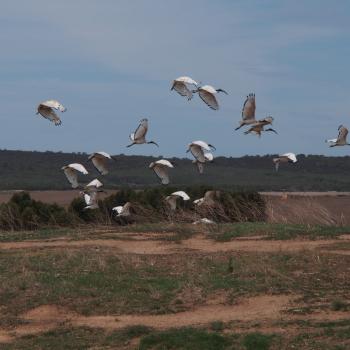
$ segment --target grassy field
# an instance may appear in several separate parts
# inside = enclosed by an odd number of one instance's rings
[[[247,223],[207,226],[159,224],[109,228],[86,227],[75,230],[42,230],[30,232],[1,232],[0,239],[0,349],[255,349],[348,349],[350,345],[350,274],[350,227],[338,227]]]

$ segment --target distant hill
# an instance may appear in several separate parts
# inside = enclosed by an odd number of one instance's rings
[[[328,157],[317,155],[298,155],[298,161],[295,165],[281,164],[280,171],[275,173],[272,161],[273,155],[264,156],[246,156],[239,158],[217,157],[213,164],[207,164],[204,174],[199,176],[191,160],[175,158],[169,159],[175,163],[175,167],[171,172],[171,181],[173,185],[191,186],[196,185],[207,185],[230,189],[246,189],[264,191],[280,190],[301,191],[327,191],[331,190],[342,191],[350,191],[350,157]],[[75,162],[85,164],[90,174],[80,179],[86,183],[99,175],[87,159],[88,155],[83,153],[41,152],[0,150],[0,190],[19,189],[33,190],[66,189],[70,188],[61,169],[63,165]],[[117,188],[121,186],[140,187],[145,186],[158,185],[158,180],[148,166],[156,158],[143,156],[132,156],[119,155],[115,156],[117,162],[110,162],[110,174],[102,178],[106,188]]]

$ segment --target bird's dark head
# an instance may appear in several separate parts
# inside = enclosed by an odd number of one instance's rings
[[[221,92],[225,93],[227,96],[228,94],[225,90],[221,89],[216,89],[216,90],[218,93]]]
[[[154,141],[150,141],[146,143],[151,144],[153,144],[157,146],[158,147],[160,146]]]

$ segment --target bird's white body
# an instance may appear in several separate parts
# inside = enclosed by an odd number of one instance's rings
[[[204,204],[208,206],[212,206],[215,202],[216,198],[220,197],[220,193],[221,192],[217,191],[210,190],[205,192],[204,197],[194,200],[193,202],[196,206],[200,206]]]
[[[197,88],[198,84],[195,80],[187,76],[183,76],[173,80],[171,90],[175,90],[178,94],[184,97],[187,97],[188,100],[191,100],[193,96],[192,90],[190,89],[189,85],[196,86]]]
[[[192,223],[194,224],[215,224],[215,222],[207,218],[202,218],[198,220],[194,222]]]
[[[223,92],[227,95],[227,92],[221,89],[215,89],[213,86],[209,85],[205,85],[203,86],[197,88],[199,89],[192,91],[194,92],[198,92],[198,93],[200,97],[208,106],[209,107],[214,110],[218,110],[219,109],[219,105],[215,95],[219,92]]]
[[[84,194],[84,198],[86,205],[87,206],[83,209],[96,209],[99,207],[98,204],[98,192],[93,192],[89,193],[83,192]]]
[[[339,131],[337,139],[334,139],[326,140],[326,142],[330,143],[330,147],[349,145],[350,145],[347,141],[348,130],[345,126],[341,125],[338,127],[338,131]]]
[[[190,198],[186,192],[182,191],[177,191],[175,192],[174,192],[170,195],[165,198],[165,199],[169,206],[171,210],[176,210],[177,204],[177,200],[178,198],[182,198],[184,201],[188,201]]]
[[[199,141],[194,141],[189,144],[187,152],[191,151],[191,153],[195,159],[193,162],[197,167],[199,173],[203,173],[204,169],[204,163],[212,161],[214,157],[213,157],[212,153],[210,153],[215,147],[208,143],[204,141],[198,140]]]
[[[262,132],[266,132],[271,131],[277,134],[277,132],[273,129],[271,128],[265,129],[266,124],[267,125],[272,125],[274,118],[270,116],[255,122],[248,130],[243,133],[246,134],[253,133],[261,137]]]
[[[242,126],[256,123],[257,121],[255,117],[256,105],[255,98],[255,94],[251,93],[247,97],[243,105],[241,118],[243,119],[240,122],[240,126],[236,128],[236,130],[240,129]]]
[[[39,103],[41,104],[39,105],[44,105],[44,106],[58,110],[62,112],[65,112],[67,110],[59,101],[55,100],[48,100],[44,102]]]
[[[209,85],[205,85],[201,87],[200,86],[199,90],[202,90],[212,94],[217,94],[217,92],[215,88],[213,86]]]
[[[275,170],[278,171],[280,162],[281,163],[295,163],[297,162],[297,158],[295,154],[290,152],[288,153],[283,154],[278,157],[273,159],[273,161],[275,165]]]
[[[79,172],[85,175],[89,174],[85,167],[81,164],[77,163],[73,163],[63,167],[62,168],[68,180],[72,186],[72,188],[76,188],[79,186],[78,179],[78,174]]]
[[[200,205],[199,206],[203,204],[204,200],[204,197],[197,199],[192,202],[196,205]]]
[[[107,161],[113,159],[110,154],[109,154],[105,152],[101,151],[99,152],[95,152],[89,156],[88,160],[91,160],[93,164],[96,169],[101,175],[105,175],[109,173],[107,166]]]
[[[115,211],[117,214],[117,216],[130,216],[131,214],[130,212],[131,204],[129,201],[122,206],[117,206],[113,208],[112,207],[112,211]]]
[[[43,102],[42,102],[38,105],[37,110],[37,114],[39,114],[46,119],[50,120],[52,122],[56,125],[61,125],[61,120],[54,110],[57,110],[65,113],[66,109],[61,103],[56,100],[48,100]]]
[[[169,178],[168,171],[169,168],[173,168],[173,166],[168,160],[162,159],[155,162],[152,162],[149,166],[155,173],[161,181],[161,183],[165,185],[169,184],[170,180]]]
[[[84,187],[89,188],[95,188],[97,189],[103,186],[102,182],[97,179],[95,179],[93,180]]]
[[[204,141],[199,140],[197,141],[193,141],[190,145],[189,143],[189,148],[193,146],[197,146],[207,151],[211,151],[214,147],[211,145],[210,145]]]
[[[182,76],[174,80],[174,81],[178,82],[182,82],[188,84],[194,85],[196,86],[199,84],[196,81],[191,78],[187,76]]]
[[[206,162],[205,155],[205,151],[209,151],[207,152],[213,151],[211,150],[216,148],[215,147],[203,141],[199,140],[200,141],[194,141],[189,144],[187,152],[189,152],[190,151],[194,158],[199,162],[204,163]]]
[[[153,141],[149,141],[149,143],[146,139],[146,135],[148,130],[148,119],[145,118],[141,120],[140,123],[135,132],[130,134],[129,137],[132,142],[133,143],[129,145],[126,147],[130,147],[135,144],[147,144],[145,143],[151,144],[151,143],[156,145],[157,147],[158,145],[157,143]]]

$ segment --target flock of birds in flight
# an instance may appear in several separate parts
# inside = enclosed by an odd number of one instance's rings
[[[188,101],[192,99],[194,94],[198,94],[204,103],[213,110],[219,110],[219,105],[216,95],[220,93],[228,94],[224,89],[216,89],[210,85],[202,85],[186,75],[173,80],[171,90],[175,90],[181,96],[186,97]],[[242,118],[239,126],[234,130],[238,130],[243,127],[249,127],[243,134],[248,134],[252,133],[261,137],[263,132],[271,132],[278,133],[270,127],[265,128],[272,125],[274,118],[269,116],[259,120],[255,116],[256,107],[255,94],[249,94],[244,102],[242,110]],[[204,141],[199,140],[189,143],[187,152],[190,152],[194,158],[193,162],[201,175],[204,171],[205,163],[212,162],[214,158],[212,151],[216,150],[214,146]],[[59,102],[55,100],[49,100],[39,104],[36,112],[56,125],[61,125],[61,120],[56,111],[65,112],[66,108]],[[86,204],[86,209],[98,209],[98,193],[102,192],[101,188],[103,185],[97,178],[85,186],[81,193],[84,197]],[[164,158],[150,163],[149,168],[153,170],[164,186],[170,183],[169,170],[175,166],[172,163]],[[148,119],[142,119],[135,132],[130,134],[131,143],[127,147],[144,144],[153,144],[160,147],[155,141],[147,141],[146,137],[148,130]],[[78,178],[79,173],[86,175],[89,173],[82,164],[75,163],[61,167],[71,185],[75,189],[79,187]],[[92,162],[97,171],[102,175],[108,174],[108,162],[114,159],[111,155],[105,152],[95,152],[89,156],[88,160]],[[347,141],[348,129],[341,124],[338,129],[338,138],[326,140],[330,147],[350,145]],[[286,153],[272,159],[275,166],[275,170],[278,171],[280,163],[296,163],[297,159],[295,153]],[[191,198],[183,191],[177,191],[165,198],[171,210],[176,210],[176,202],[179,197],[186,201]],[[117,216],[130,216],[131,203],[127,202],[122,206],[118,206],[113,208]],[[213,201],[213,197],[217,191],[207,191],[204,197],[193,201],[195,205],[209,204]],[[205,223],[210,223],[210,220],[204,218],[199,221]]]

